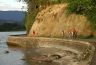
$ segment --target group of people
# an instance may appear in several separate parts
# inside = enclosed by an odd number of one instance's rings
[[[67,31],[68,37],[68,38],[72,38],[73,39],[77,38],[77,30],[74,28]],[[65,36],[65,32],[63,31],[62,30],[63,36]]]

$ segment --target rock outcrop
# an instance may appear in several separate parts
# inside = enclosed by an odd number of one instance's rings
[[[94,37],[94,34],[92,30],[92,27],[90,23],[85,16],[76,14],[67,14],[66,9],[67,4],[55,4],[57,5],[52,5],[48,6],[38,13],[31,29],[28,36],[33,36],[31,37],[35,36],[39,37],[37,36],[50,37],[69,37],[72,32],[76,32],[76,35],[79,36],[85,36],[85,37],[93,35]]]

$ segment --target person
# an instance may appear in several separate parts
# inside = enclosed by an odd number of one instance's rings
[[[73,38],[73,39],[77,37],[77,32],[75,28],[73,28],[68,31],[69,37],[69,38]]]

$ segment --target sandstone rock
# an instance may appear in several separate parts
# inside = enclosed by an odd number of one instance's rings
[[[84,36],[88,36],[92,35],[92,31],[93,33],[90,23],[85,16],[76,14],[69,14],[69,16],[66,12],[66,8],[67,4],[59,4],[57,5],[52,5],[45,8],[47,9],[44,9],[38,13],[35,21],[29,33],[29,36],[37,36],[52,37],[67,37],[71,34],[70,33],[69,34],[70,30],[75,29],[77,33],[77,35]]]

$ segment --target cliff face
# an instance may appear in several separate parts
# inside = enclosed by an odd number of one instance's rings
[[[34,23],[30,31],[28,36],[37,36],[52,37],[69,37],[71,33],[69,33],[75,31],[77,36],[85,36],[96,35],[93,32],[92,28],[90,24],[90,23],[85,16],[76,14],[66,14],[66,8],[67,4],[59,4],[55,5],[52,5],[48,6],[38,13]]]

